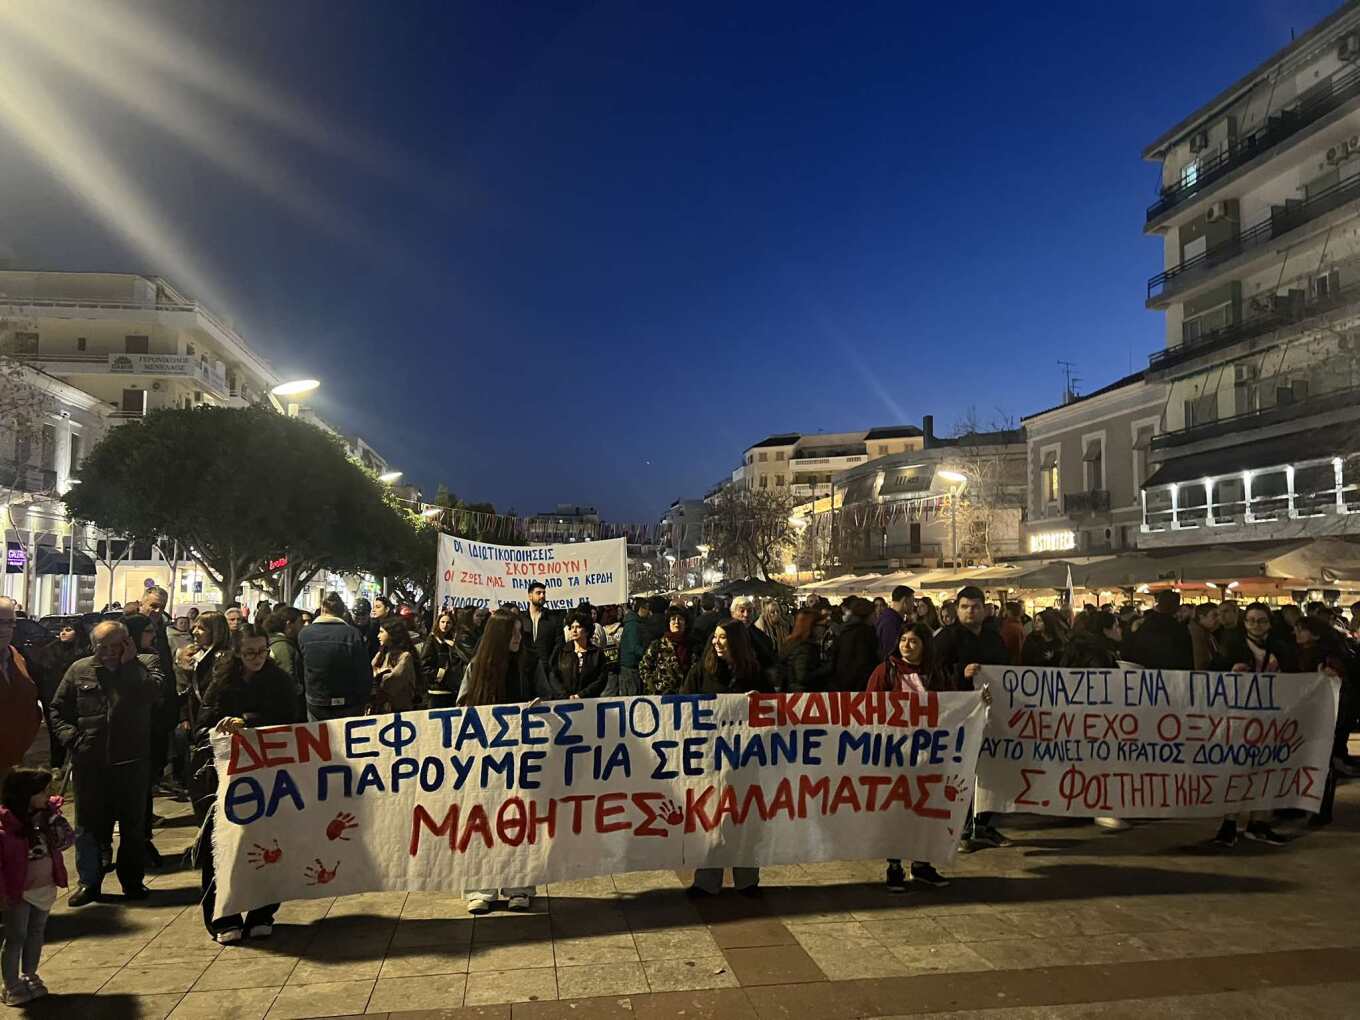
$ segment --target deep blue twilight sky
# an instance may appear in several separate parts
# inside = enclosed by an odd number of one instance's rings
[[[1162,341],[1161,317],[1142,308],[1145,278],[1160,269],[1160,243],[1140,234],[1157,171],[1138,157],[1144,144],[1336,7],[1335,0],[948,5],[913,2],[826,4],[441,3],[340,0],[129,3],[130,14],[101,3],[44,4],[28,34],[0,31],[0,85],[8,96],[44,93],[51,107],[0,101],[0,256],[19,266],[159,272],[221,307],[284,376],[320,376],[319,412],[367,439],[429,492],[442,480],[458,495],[529,513],[563,502],[595,503],[611,521],[654,520],[673,497],[697,496],[736,465],[741,449],[772,431],[837,431],[934,417],[945,431],[973,404],[985,422],[999,409],[1018,417],[1058,402],[1063,357],[1091,390],[1138,366]],[[46,161],[15,131],[16,110],[32,113]],[[106,159],[138,200],[110,190]],[[130,30],[116,46],[100,31]]]

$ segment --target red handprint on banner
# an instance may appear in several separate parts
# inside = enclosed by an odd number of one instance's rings
[[[962,798],[967,799],[969,792],[968,781],[965,777],[957,775],[950,775],[946,781],[944,792],[946,800],[953,802]]]
[[[674,802],[669,799],[658,805],[657,814],[669,825],[674,826],[678,825],[683,821],[684,817],[682,809]]]
[[[332,841],[339,840],[348,841],[350,837],[346,834],[349,829],[358,828],[357,823],[352,814],[345,812],[341,812],[327,825],[326,832],[327,839]]]
[[[309,864],[304,870],[304,877],[308,880],[306,884],[311,885],[324,885],[329,883],[335,878],[338,871],[338,860],[333,868],[327,869],[320,859],[315,859],[313,864]]]
[[[284,854],[275,838],[269,848],[256,842],[247,854],[247,861],[254,866],[255,870],[260,870],[266,866],[277,863]]]

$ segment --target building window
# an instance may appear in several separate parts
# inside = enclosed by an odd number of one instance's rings
[[[1044,451],[1040,469],[1043,500],[1046,504],[1059,502],[1060,493],[1059,464],[1059,452],[1057,448],[1051,448]]]
[[[14,332],[0,344],[0,354],[15,356],[33,356],[39,354],[39,334],[31,332]]]
[[[78,352],[85,352],[87,349],[87,338],[83,337],[77,337],[76,342],[76,347]]]
[[[123,414],[141,416],[145,415],[146,409],[146,391],[138,389],[123,389],[120,409]]]
[[[1186,189],[1194,187],[1197,181],[1198,173],[1198,161],[1194,160],[1181,167],[1179,178],[1179,188]]]
[[[760,488],[765,489],[768,487],[769,475],[760,475]]]
[[[786,458],[786,451],[776,451],[775,457],[776,461],[784,461]]]
[[[768,458],[768,454],[762,451],[758,454],[758,458],[759,462],[767,462]]]
[[[1134,475],[1133,480],[1135,489],[1141,489],[1149,475],[1148,456],[1155,427],[1151,425],[1138,426],[1133,442],[1133,461]]]
[[[1184,403],[1184,410],[1186,427],[1192,427],[1218,420],[1218,396],[1215,390],[1195,398],[1186,399]]]
[[[81,460],[81,436],[77,433],[73,432],[70,439],[69,454],[68,473],[73,475],[78,471]]]
[[[1259,409],[1259,366],[1253,362],[1234,365],[1234,413],[1239,415],[1253,412]]]
[[[776,487],[783,487],[785,483],[785,478],[781,475],[776,476]]]
[[[1105,481],[1103,459],[1104,437],[1089,438],[1084,446],[1083,458],[1085,474],[1085,487],[1087,491],[1103,490]]]
[[[748,466],[754,463],[754,459],[752,455],[748,454],[745,461]]]
[[[45,470],[56,470],[56,455],[57,437],[55,425],[43,424],[41,428],[41,467]]]
[[[145,354],[149,353],[149,337],[144,335],[129,335],[125,337],[125,353],[132,354]]]
[[[186,348],[185,353],[189,356],[194,356],[196,353],[196,349],[194,343],[186,343]]]
[[[878,456],[884,456],[888,455],[889,449],[888,445],[878,445]]]

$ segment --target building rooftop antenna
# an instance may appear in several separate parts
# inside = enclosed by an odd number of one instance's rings
[[[1064,380],[1062,403],[1067,405],[1078,397],[1076,388],[1081,379],[1072,372],[1076,365],[1071,362],[1059,359],[1057,363],[1062,367]]]

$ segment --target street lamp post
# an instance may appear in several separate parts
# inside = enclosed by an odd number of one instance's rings
[[[937,472],[941,478],[953,484],[950,500],[951,560],[951,568],[957,569],[958,546],[957,535],[957,504],[959,496],[967,482],[966,476],[956,471],[942,469]]]
[[[300,410],[300,402],[296,400],[288,400],[285,409],[284,404],[276,398],[298,398],[319,388],[320,383],[317,379],[308,379],[294,380],[279,384],[270,390],[270,395],[278,409],[290,417],[297,417]]]

